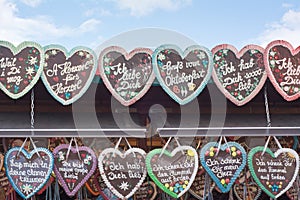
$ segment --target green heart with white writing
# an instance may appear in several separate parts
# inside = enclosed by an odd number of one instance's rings
[[[194,180],[198,170],[198,155],[195,149],[189,146],[179,146],[171,152],[161,149],[155,149],[149,152],[146,157],[146,165],[148,173],[151,178],[159,188],[174,198],[178,198],[182,196],[185,192],[189,190]]]
[[[259,146],[254,148],[249,152],[248,157],[248,164],[250,172],[255,181],[262,190],[272,198],[276,199],[287,191],[293,184],[297,176],[299,169],[299,157],[296,151],[292,149],[286,148],[280,148],[274,153],[267,147],[264,153],[264,146]]]

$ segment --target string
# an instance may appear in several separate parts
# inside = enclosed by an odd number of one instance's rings
[[[273,136],[274,139],[280,150],[281,148],[282,150],[282,147],[280,143],[276,137],[277,136]]]
[[[71,148],[73,140],[73,136],[70,141],[70,142],[67,152],[66,156],[66,160],[68,160],[68,158]]]
[[[37,152],[37,148],[32,138],[30,136],[29,138],[33,146],[33,148],[38,156],[38,157],[42,158],[41,157],[38,151]]]
[[[269,136],[265,145],[262,153],[261,156],[263,156],[268,146],[271,136]]]
[[[219,141],[217,150],[216,155],[217,156],[219,152],[219,148],[220,149],[223,137],[224,136],[221,136]]]
[[[160,152],[159,158],[160,158],[166,149],[168,145],[172,139],[172,137],[170,137],[162,149],[161,154]]]
[[[228,149],[230,149],[230,147],[228,143],[227,144],[227,140],[225,136],[223,136],[224,141],[227,146]],[[231,154],[231,152],[229,150],[229,154]]]
[[[75,144],[75,146],[79,160],[81,161],[81,156],[80,155],[78,146],[76,138],[73,139],[73,140]]]
[[[124,138],[124,139],[127,144],[130,150],[131,148],[132,150],[132,147],[127,139],[128,138]],[[134,151],[132,151],[133,156],[136,157],[136,153],[135,155]]]
[[[178,137],[174,137],[174,139],[176,142],[178,147],[180,147],[181,146],[178,140]],[[181,149],[182,154],[184,154],[184,151]]]
[[[16,156],[18,158],[21,151],[24,147],[28,138],[27,136],[20,148]]]
[[[32,89],[31,94],[31,114],[30,112],[31,116],[31,135],[34,135],[34,122],[35,124],[34,116],[35,112],[34,114],[34,106],[35,108],[34,101],[34,89]]]
[[[269,109],[268,99],[267,92],[267,83],[264,88],[264,92],[265,106],[266,117],[267,123],[267,127],[271,127],[271,121]],[[269,136],[266,143],[263,151],[261,155],[262,156],[265,152],[269,143],[271,136]],[[267,135],[269,135],[269,129],[265,130],[267,131]]]

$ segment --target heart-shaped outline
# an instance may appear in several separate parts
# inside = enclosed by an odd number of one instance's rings
[[[47,182],[51,175],[53,169],[54,163],[54,158],[52,152],[51,153],[48,149],[41,147],[36,148],[29,153],[24,148],[18,147],[14,147],[10,149],[9,150],[5,156],[4,166],[5,166],[6,175],[10,183],[14,189],[21,197],[25,199],[29,199],[31,197],[36,193],[42,189]],[[39,185],[36,189],[26,196],[22,193],[16,185],[13,178],[9,175],[8,171],[9,171],[7,164],[9,162],[8,158],[9,158],[11,153],[16,152],[21,152],[26,158],[27,159],[31,159],[34,154],[38,152],[42,152],[46,154],[49,158],[50,159],[49,164],[50,165],[45,178],[44,182]]]
[[[139,182],[137,184],[130,193],[128,193],[125,197],[120,193],[117,191],[113,185],[112,186],[109,180],[108,180],[104,171],[103,164],[103,160],[107,154],[109,154],[114,153],[118,155],[122,158],[126,158],[127,155],[133,153],[138,153],[143,156],[144,160],[145,159],[146,153],[143,149],[137,148],[130,148],[124,153],[120,152],[118,149],[112,148],[105,148],[101,153],[98,158],[98,166],[100,173],[100,174],[108,188],[111,192],[119,198],[123,199],[127,199],[134,195],[134,194],[137,190],[143,183],[147,175],[147,172],[146,167],[145,167],[143,175]]]
[[[0,41],[0,48],[3,47],[7,48],[12,52],[13,56],[14,56],[19,53],[24,49],[28,47],[33,47],[37,49],[40,53],[40,58],[39,67],[37,71],[36,70],[36,74],[30,83],[26,86],[22,92],[15,94],[12,93],[7,90],[6,87],[5,88],[1,82],[0,83],[0,89],[7,95],[11,98],[13,99],[17,99],[23,96],[29,92],[32,89],[39,79],[43,71],[44,61],[44,53],[43,49],[40,44],[39,44],[35,42],[27,41],[20,43],[17,47],[15,46],[11,43],[7,41]]]
[[[61,185],[68,196],[74,196],[78,191],[93,174],[97,166],[97,159],[95,154],[93,150],[90,148],[86,146],[79,146],[78,149],[78,151],[84,151],[89,153],[92,157],[92,166],[90,170],[86,176],[76,185],[72,191],[70,191],[66,183],[61,174],[57,168],[55,164],[54,165],[54,171],[56,176],[61,184]],[[70,144],[62,144],[58,146],[53,150],[54,159],[56,159],[56,157],[57,153],[61,150],[68,150],[68,149],[70,146]],[[77,148],[76,148],[72,146],[70,149],[70,154],[71,152],[75,154],[77,154]]]
[[[241,198],[240,197],[237,193],[236,188],[238,185],[245,185],[242,183],[237,183],[239,184],[234,184],[233,189],[235,197],[239,200],[244,200]],[[255,198],[251,200],[258,200],[262,193],[261,187],[260,189],[258,186],[258,194],[254,197]],[[249,183],[246,184],[248,185],[252,185],[257,183],[251,182]]]
[[[164,91],[174,100],[181,105],[184,105],[188,103],[194,99],[200,94],[207,84],[211,77],[211,76],[213,65],[212,53],[211,52],[208,48],[198,45],[194,45],[187,47],[183,52],[182,49],[175,45],[169,44],[165,44],[167,45],[162,45],[155,49],[154,53],[152,55],[152,63],[156,77]],[[205,52],[209,62],[208,64],[208,68],[206,76],[204,77],[202,82],[198,87],[192,94],[187,97],[183,99],[181,99],[167,86],[166,86],[165,82],[161,76],[157,62],[157,57],[160,52],[165,50],[167,49],[171,49],[176,51],[181,57],[181,58],[185,58],[191,51],[195,50],[199,50]]]
[[[254,98],[260,91],[264,85],[266,81],[267,77],[266,68],[257,86],[251,93],[251,94],[241,101],[240,101],[234,97],[224,88],[219,79],[217,75],[217,73],[215,67],[213,67],[212,76],[214,82],[219,89],[225,96],[228,99],[233,103],[238,106],[242,106],[246,104]],[[224,49],[228,49],[234,53],[237,59],[239,59],[249,50],[257,50],[263,55],[264,55],[265,49],[257,45],[249,45],[245,46],[239,51],[233,46],[229,44],[222,44],[213,48],[212,51],[213,56],[220,50]],[[263,61],[263,56],[262,59]]]
[[[216,142],[210,142],[203,146],[203,147],[200,152],[200,158],[201,164],[206,171],[210,176],[222,193],[226,193],[229,192],[232,186],[235,182],[235,181],[239,176],[242,171],[246,165],[247,159],[247,154],[244,148],[239,144],[235,142],[228,142],[221,145],[220,148],[221,151],[225,151],[228,147],[236,147],[238,151],[239,150],[241,151],[242,161],[242,163],[236,171],[230,180],[230,182],[228,183],[226,188],[222,185],[220,180],[217,177],[206,164],[205,159],[205,155],[206,151],[210,149],[212,147],[218,147],[220,143]]]
[[[288,148],[282,148],[278,149],[274,154],[271,149],[267,148],[265,149],[265,147],[263,146],[257,146],[250,151],[248,155],[248,164],[250,172],[254,180],[263,191],[272,198],[275,199],[276,199],[287,191],[288,191],[289,188],[293,186],[293,184],[297,177],[299,169],[299,158],[298,154],[295,150]],[[259,178],[257,176],[254,170],[253,164],[252,163],[253,157],[256,153],[264,151],[264,148],[266,153],[270,154],[272,158],[277,158],[280,154],[284,153],[288,153],[293,155],[295,157],[296,163],[295,171],[293,176],[286,188],[284,189],[276,195],[272,194],[261,182]]]
[[[206,200],[204,199],[203,198],[204,193],[202,196],[200,196],[195,192],[195,191],[190,188],[189,191],[190,195],[191,194],[196,198],[200,200]],[[197,175],[199,172],[201,177],[205,172],[206,174],[205,168],[204,170],[202,166],[202,170],[201,168],[200,173],[198,170]],[[215,183],[213,182],[211,182],[211,186],[209,190],[211,192],[212,192],[215,186]],[[209,194],[207,192],[206,196],[207,198]],[[193,184],[195,181],[194,179]],[[196,180],[196,177],[195,178]]]
[[[85,84],[81,89],[79,93],[73,96],[71,99],[65,100],[54,93],[54,91],[52,90],[50,85],[44,72],[44,70],[42,71],[41,78],[47,90],[51,95],[52,97],[63,105],[68,105],[73,103],[83,96],[83,94],[87,91],[91,84],[93,80],[96,73],[97,67],[97,57],[95,53],[92,49],[82,46],[78,46],[73,48],[69,51],[64,47],[60,45],[48,45],[44,47],[44,53],[45,53],[50,50],[57,50],[62,52],[65,56],[65,60],[66,60],[72,57],[76,52],[81,51],[85,51],[89,53],[89,54],[93,56],[93,63],[94,61],[93,67],[87,80]],[[46,63],[46,61],[43,62]]]
[[[154,200],[157,195],[157,189],[155,183],[151,181],[146,181],[148,182],[144,182],[141,186],[142,187],[146,187],[144,186],[148,187],[150,187],[146,185],[151,185],[153,189],[153,193],[151,198],[148,200]],[[137,197],[135,196],[136,194],[134,196],[134,200],[137,200]]]
[[[123,55],[127,61],[133,57],[135,55],[139,53],[146,53],[150,56],[151,56],[153,52],[151,49],[145,48],[136,48],[129,52],[131,53],[127,53],[127,51],[121,47],[117,46],[111,46],[106,48],[100,53],[98,61],[98,66],[100,74],[100,75],[105,85],[114,97],[116,99],[123,105],[125,106],[129,106],[133,104],[144,96],[150,88],[155,78],[154,70],[153,69],[152,65],[151,63],[152,70],[151,74],[148,79],[148,80],[145,84],[144,88],[133,98],[127,101],[118,94],[114,89],[105,74],[105,70],[103,66],[103,57],[110,52],[114,51],[119,53]]]
[[[196,176],[198,169],[198,154],[196,150],[193,147],[189,146],[179,146],[176,148],[171,152],[168,151],[160,148],[159,149],[155,149],[149,152],[146,157],[146,165],[148,173],[148,174],[150,177],[159,188],[174,198],[178,198],[188,191],[192,184]],[[151,167],[151,163],[152,157],[158,154],[160,155],[163,151],[163,154],[169,157],[172,157],[178,153],[178,152],[185,151],[192,151],[194,154],[194,161],[195,159],[194,165],[194,169],[192,173],[188,184],[185,189],[178,194],[175,193],[166,188],[165,185],[160,182],[153,172],[153,171]]]
[[[290,96],[280,87],[276,79],[273,74],[272,70],[270,69],[269,60],[269,51],[275,46],[282,46],[288,48],[290,52],[292,55],[293,56],[299,53],[300,51],[300,46],[295,49],[294,48],[289,42],[282,40],[277,40],[270,42],[265,49],[264,58],[264,60],[268,77],[276,90],[284,99],[288,101],[292,101],[298,99],[300,96],[300,92]]]

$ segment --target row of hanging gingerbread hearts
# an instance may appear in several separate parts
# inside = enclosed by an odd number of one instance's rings
[[[198,154],[195,149],[189,146],[180,146],[169,152],[165,148],[152,150],[147,155],[142,149],[136,148],[131,148],[124,153],[121,152],[115,148],[109,148],[102,151],[98,159],[98,163],[101,176],[110,190],[117,196],[122,199],[131,197],[144,181],[148,170],[149,175],[159,188],[171,196],[177,198],[183,195],[191,186],[194,180],[198,170]],[[56,175],[63,188],[69,196],[73,196],[93,174],[96,168],[97,159],[95,154],[89,147],[72,147],[66,144],[62,144],[54,149],[53,154],[48,149],[35,147],[29,154],[24,148],[16,147],[12,148],[6,153],[4,163],[8,178],[15,190],[24,198],[28,199],[42,188],[49,178],[53,167]],[[258,185],[272,198],[276,198],[283,194],[291,187],[297,176],[299,167],[299,156],[293,149],[281,148],[274,153],[270,149],[263,147],[256,147],[249,152],[248,159],[248,164],[251,173]],[[246,164],[246,153],[242,146],[234,142],[229,142],[222,145],[216,142],[207,143],[201,150],[200,155],[200,160],[203,167],[212,178],[218,187],[223,192],[228,192],[242,171]],[[272,186],[280,183],[277,181],[265,181],[265,177],[273,177],[273,171],[269,171],[269,175],[263,168],[268,169],[268,163],[273,164],[269,166],[279,166],[276,170],[279,178],[281,187],[274,191]]]
[[[138,48],[128,53],[120,47],[109,47],[103,50],[99,57],[99,68],[100,74],[106,86],[115,98],[120,101],[123,105],[128,106],[140,99],[149,89],[155,77],[153,72],[163,88],[178,104],[185,104],[196,98],[206,85],[210,78],[211,72],[213,79],[220,90],[235,104],[241,106],[250,101],[260,90],[264,84],[268,75],[276,90],[288,101],[297,99],[300,94],[298,85],[300,81],[297,77],[299,73],[298,66],[298,57],[299,47],[295,50],[287,41],[273,41],[264,49],[255,45],[248,45],[239,52],[231,45],[219,45],[212,49],[212,54],[206,47],[192,46],[183,51],[175,45],[163,45],[155,50],[153,54],[150,49]],[[73,49],[68,53],[64,47],[56,45],[50,45],[43,48],[35,42],[24,42],[15,48],[11,43],[2,41],[0,52],[1,69],[0,82],[1,89],[11,98],[16,99],[27,93],[34,85],[42,73],[42,79],[49,93],[57,100],[64,105],[72,104],[83,95],[91,83],[96,72],[97,62],[95,54],[91,49],[84,47],[78,47]],[[152,62],[154,67],[152,71]]]

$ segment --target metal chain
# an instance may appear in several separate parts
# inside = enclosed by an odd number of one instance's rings
[[[267,126],[267,127],[271,127],[271,120],[270,116],[269,107],[267,93],[267,85],[265,85],[264,90],[265,107],[266,112]]]
[[[31,129],[34,129],[34,121],[35,123],[34,118],[34,89],[32,89],[31,94]]]

